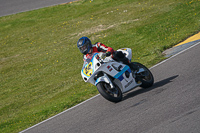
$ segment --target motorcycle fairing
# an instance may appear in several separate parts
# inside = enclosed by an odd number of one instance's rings
[[[95,57],[98,53],[95,53],[92,58],[92,59],[88,61],[84,61],[86,62],[83,66],[83,68],[81,72],[82,74],[88,78],[93,74],[94,70],[94,66],[93,63],[94,65],[93,61]]]
[[[128,91],[137,86],[139,86],[135,81],[135,79],[133,78],[131,70],[129,66],[122,64],[121,64],[117,62],[113,63],[114,62],[111,62],[104,66],[104,69],[103,69],[105,73],[103,74],[105,75],[99,78],[95,81],[95,85],[96,85],[100,82],[104,82],[110,84],[111,88],[115,86],[113,84],[112,82],[108,76],[106,75],[109,75],[115,78],[116,80],[112,81],[117,85],[121,87],[120,88],[123,93]],[[122,70],[119,71],[115,70],[115,67],[120,66],[120,65],[122,66]],[[107,69],[106,69],[108,65],[112,67],[114,69],[111,72]],[[129,73],[129,74],[128,78],[126,74],[125,73],[125,72]],[[114,68],[113,65],[115,66]]]
[[[130,74],[131,72],[130,68],[126,65],[121,71],[114,76],[114,78],[119,79],[121,82],[124,78],[123,75],[125,71],[128,71]]]
[[[81,72],[83,78],[85,82],[89,82],[95,85],[96,85],[100,82],[105,82],[109,84],[110,84],[111,88],[114,86],[113,83],[117,85],[121,87],[120,88],[123,93],[128,91],[137,86],[139,86],[135,81],[135,80],[132,75],[132,73],[130,67],[124,64],[114,61],[109,61],[109,58],[105,63],[105,59],[103,64],[97,59],[98,53],[96,53],[90,56],[92,57],[85,63],[84,62],[83,68]],[[102,70],[104,72],[104,76],[101,77],[95,80],[94,79],[95,75]],[[109,76],[110,76],[114,78],[115,80],[112,82]],[[106,75],[110,75],[108,76]]]
[[[129,66],[125,65],[120,72],[115,75],[114,78],[119,80],[117,81],[118,80],[114,80],[115,84],[119,85],[118,86],[120,85],[122,87],[120,87],[123,93],[128,91],[137,86],[139,86],[135,81],[135,80],[132,75],[132,72]],[[127,73],[129,74],[126,74]]]

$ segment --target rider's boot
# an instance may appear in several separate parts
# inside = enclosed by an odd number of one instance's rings
[[[121,51],[117,51],[113,54],[113,58],[117,61],[121,61],[125,64],[129,66],[132,71],[134,71],[138,70],[137,66],[136,66],[132,63],[131,63],[127,57],[125,57],[124,53]]]
[[[124,59],[123,63],[129,66],[131,70],[135,72],[136,71],[138,71],[138,67],[131,62],[130,62],[128,58],[124,58]]]

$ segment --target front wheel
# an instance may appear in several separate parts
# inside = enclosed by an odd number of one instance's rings
[[[113,88],[111,88],[109,84],[104,82],[101,82],[97,84],[97,88],[100,94],[106,99],[112,102],[116,102],[114,103],[121,101],[122,99],[122,93],[119,87],[117,86],[116,86]]]
[[[151,72],[147,67],[140,63],[136,62],[132,62],[132,66],[133,64],[135,68],[137,68],[136,77],[137,80],[142,82],[143,83],[139,86],[143,88],[148,88],[152,86],[154,82],[154,78]]]

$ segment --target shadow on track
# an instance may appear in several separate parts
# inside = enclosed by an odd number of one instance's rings
[[[135,91],[134,90],[130,92],[124,94],[123,100],[126,100],[127,99],[143,93],[145,93],[159,87],[161,87],[171,82],[174,82],[172,80],[178,77],[180,75],[176,75],[168,78],[155,83],[154,83],[152,87],[144,89],[142,88]],[[163,91],[165,89],[161,89],[160,91],[159,89],[157,93],[159,93]]]

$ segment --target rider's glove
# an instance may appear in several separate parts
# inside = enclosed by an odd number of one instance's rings
[[[111,55],[111,52],[106,52],[106,57],[107,57]]]
[[[106,53],[102,53],[101,58],[101,59],[105,59],[106,57]]]
[[[103,53],[101,56],[102,59],[106,59],[105,58],[111,55],[111,52],[105,52],[107,53]]]

